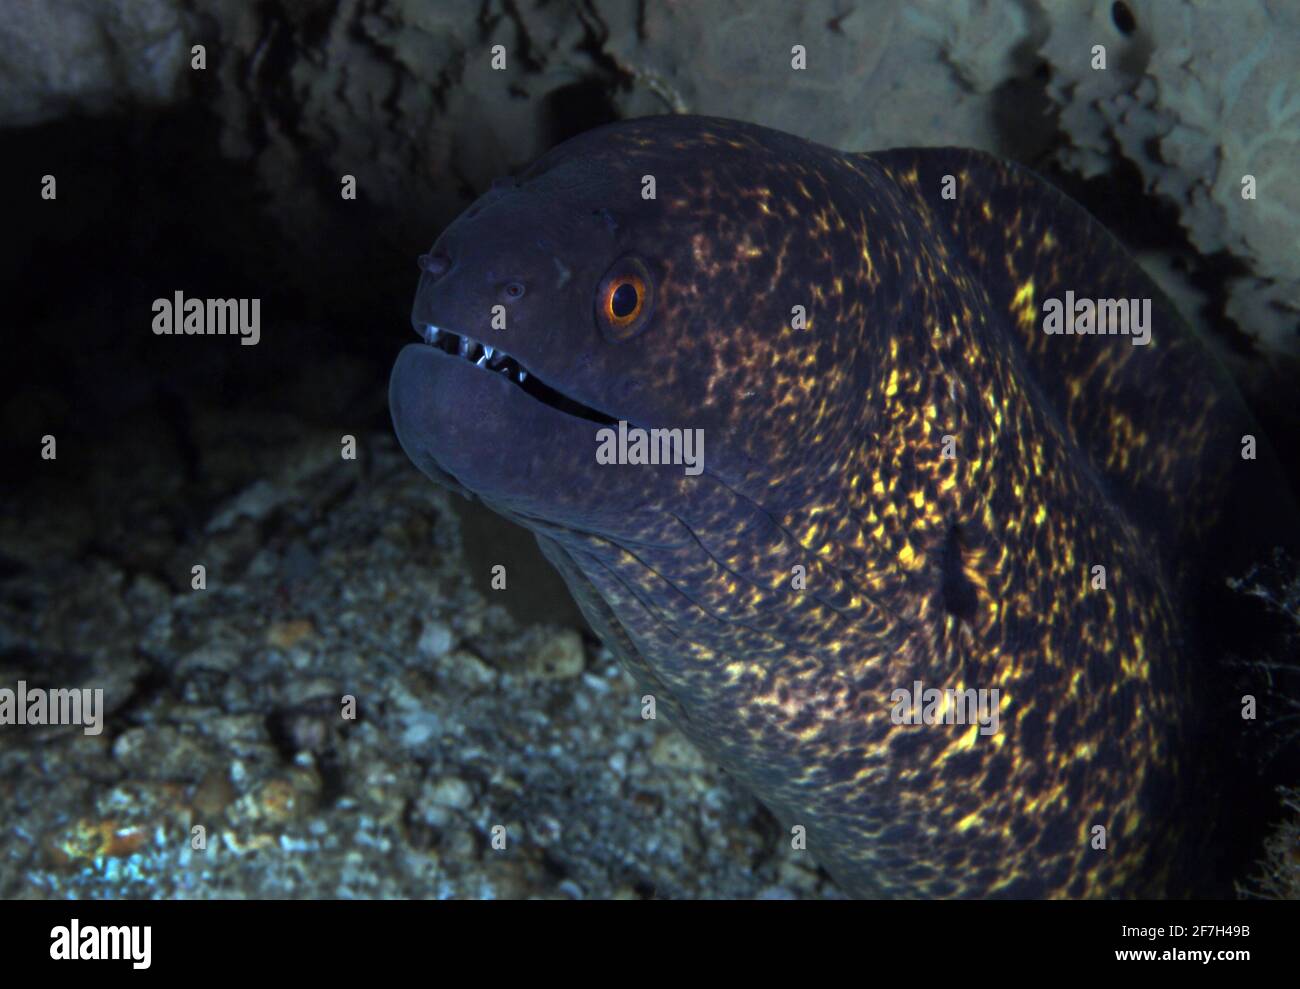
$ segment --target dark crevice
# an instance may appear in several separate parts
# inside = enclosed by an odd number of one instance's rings
[[[619,120],[619,113],[611,97],[608,85],[599,78],[589,77],[552,91],[545,96],[542,107],[543,123],[548,145],[553,146],[589,130]]]
[[[1122,0],[1117,0],[1112,5],[1111,11],[1113,23],[1119,32],[1127,37],[1133,35],[1137,28],[1136,19],[1130,7]]]

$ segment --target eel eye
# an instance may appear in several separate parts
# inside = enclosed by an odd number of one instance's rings
[[[610,312],[613,319],[620,322],[633,320],[641,308],[642,288],[635,280],[629,279],[618,282],[610,296]]]
[[[598,324],[605,335],[616,343],[629,339],[641,330],[649,320],[653,295],[652,282],[646,265],[637,258],[625,257],[616,262],[601,281],[596,298],[596,315]]]

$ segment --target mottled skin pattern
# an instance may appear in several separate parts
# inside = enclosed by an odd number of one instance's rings
[[[558,393],[634,425],[704,428],[706,472],[691,478],[678,467],[597,465],[595,424],[544,405],[501,377],[417,343],[402,351],[390,386],[393,417],[403,446],[420,468],[534,530],[595,628],[680,728],[790,825],[806,827],[809,852],[847,889],[862,896],[1156,896],[1184,889],[1174,861],[1183,814],[1190,690],[1185,560],[1204,550],[1241,466],[1241,407],[1157,290],[1102,228],[1036,177],[979,153],[946,148],[849,155],[751,125],[706,118],[666,117],[627,122],[581,136],[548,154],[516,181],[497,185],[434,245],[450,268],[423,276],[412,316],[503,349]],[[1038,327],[1040,300],[1071,288],[1080,296],[1153,298],[1153,344],[1134,348],[1126,337],[1046,337]],[[976,726],[892,724],[890,693],[918,679],[928,687],[1000,688],[1000,732],[984,737]],[[632,339],[611,339],[594,317],[596,287],[613,262],[633,252],[654,278],[654,314]],[[490,327],[492,305],[507,307],[508,329]],[[942,176],[955,175],[957,199],[940,198]],[[1092,589],[1089,567],[1106,567],[1106,589]],[[1106,850],[1090,846],[1094,826],[1107,828]],[[527,286],[522,299],[502,295],[511,279]],[[792,327],[792,306],[806,307],[807,327]],[[642,198],[645,175],[655,176],[656,198]]]

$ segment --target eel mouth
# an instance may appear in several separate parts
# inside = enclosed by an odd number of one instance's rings
[[[618,420],[598,410],[585,405],[548,386],[520,364],[518,360],[499,348],[483,344],[471,337],[427,323],[417,330],[424,342],[448,355],[460,358],[488,373],[498,373],[536,400],[562,413],[604,425],[616,425]]]

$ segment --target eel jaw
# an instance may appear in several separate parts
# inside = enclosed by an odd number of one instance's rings
[[[513,357],[502,350],[482,343],[467,335],[459,334],[427,322],[419,331],[425,343],[451,356],[459,357],[486,371],[503,375],[506,379],[538,401],[568,415],[588,420],[603,425],[616,425],[617,419],[581,403],[548,386],[527,370]]]

